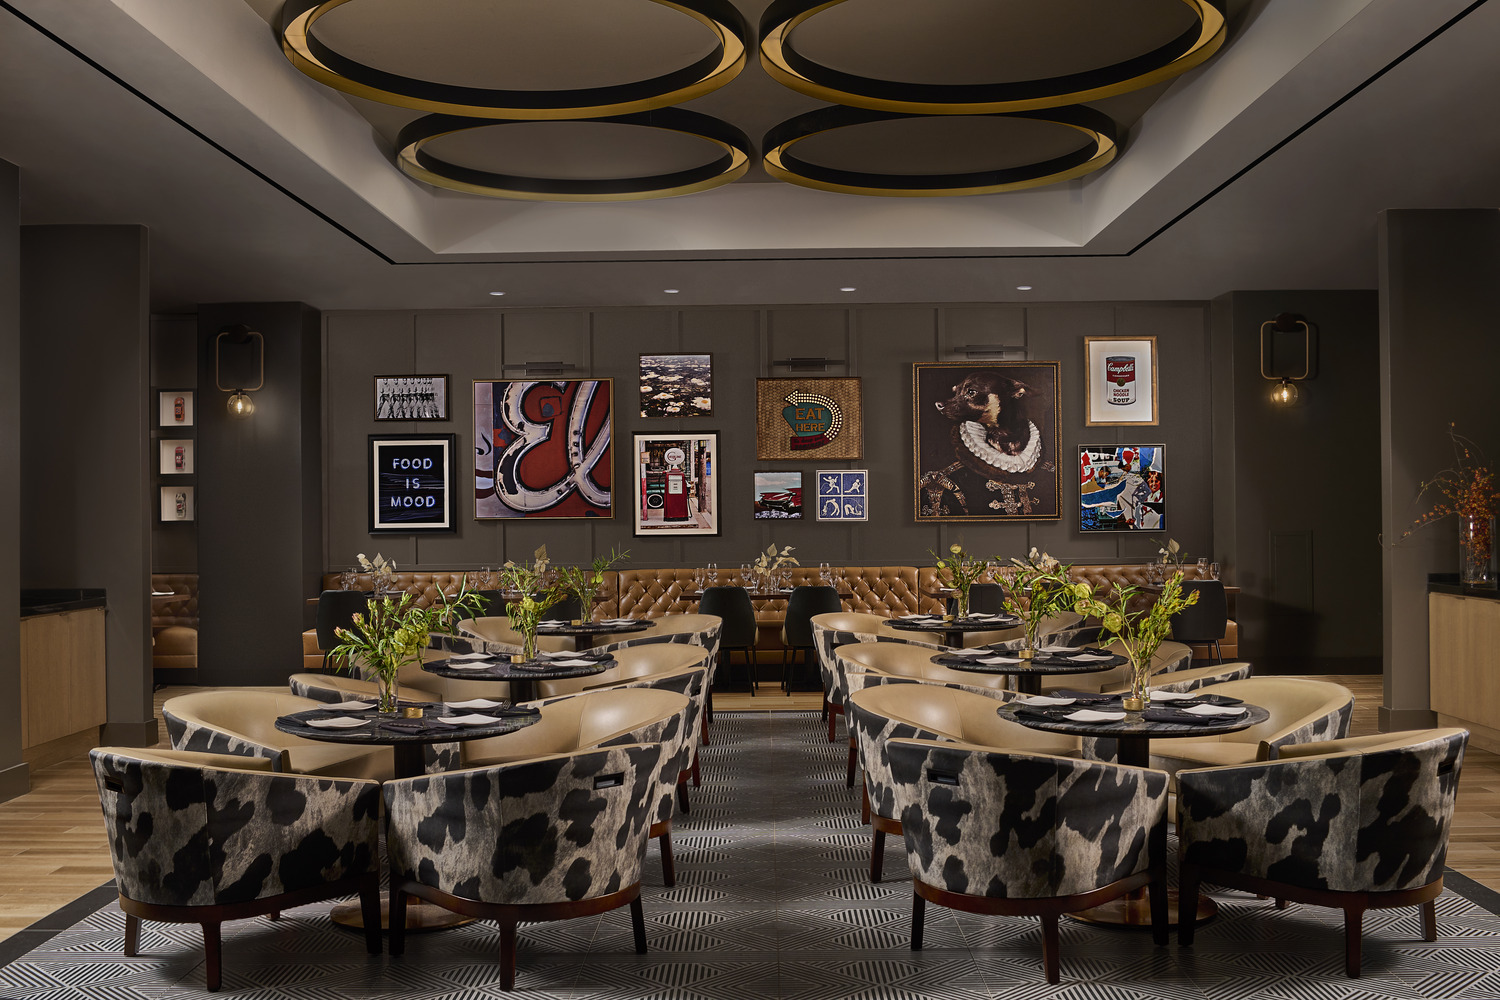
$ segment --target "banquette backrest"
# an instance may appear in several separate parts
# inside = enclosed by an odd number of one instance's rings
[[[171,592],[180,595],[180,599],[153,601],[152,618],[152,628],[174,626],[195,628],[199,625],[198,608],[198,575],[182,573],[153,573],[150,578],[152,591],[159,593]]]

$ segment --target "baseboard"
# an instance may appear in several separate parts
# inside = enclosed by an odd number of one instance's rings
[[[1393,710],[1381,705],[1378,711],[1378,729],[1382,732],[1391,732],[1430,728],[1438,725],[1436,713],[1429,710]]]
[[[92,748],[100,745],[100,728],[94,727],[24,749],[22,753],[23,760],[34,769],[41,769],[63,761],[82,757]]]
[[[24,762],[0,769],[0,803],[30,792],[30,765]]]
[[[115,746],[146,747],[154,746],[161,740],[158,720],[154,716],[139,722],[108,722],[101,730],[99,745]]]
[[[1468,729],[1470,733],[1469,745],[1495,753],[1500,753],[1500,730],[1481,724],[1439,713],[1437,717],[1437,724],[1446,727],[1458,727]]]

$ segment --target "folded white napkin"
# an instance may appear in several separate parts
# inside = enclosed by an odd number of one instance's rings
[[[1125,712],[1121,711],[1113,712],[1081,709],[1064,716],[1068,720],[1078,722],[1102,722],[1119,721],[1125,719]]]
[[[1178,692],[1159,690],[1152,690],[1150,693],[1150,700],[1154,702],[1171,702],[1191,699],[1198,696],[1187,692]]]
[[[464,725],[480,725],[496,723],[502,721],[500,718],[474,713],[469,714],[442,716],[439,721],[451,724]]]
[[[925,623],[938,621],[942,620],[940,616],[928,615],[906,615],[899,616],[898,620],[906,622],[915,622]]]
[[[1185,708],[1180,711],[1202,716],[1223,716],[1228,717],[1244,715],[1247,710],[1242,706],[1221,706],[1204,704]]]
[[[1060,698],[1040,695],[1018,698],[1019,703],[1030,706],[1037,706],[1041,707],[1070,705],[1075,702],[1075,698],[1065,697]]]
[[[568,620],[546,619],[538,622],[538,626],[564,626],[570,624]]]
[[[362,726],[373,720],[348,717],[331,717],[333,718],[315,719],[307,720],[307,725],[318,728],[342,729]]]
[[[947,656],[969,658],[977,658],[992,655],[993,651],[983,647],[977,647],[968,649],[950,649],[942,655]]]
[[[496,664],[494,661],[486,659],[477,661],[458,661],[450,660],[448,665],[449,669],[464,671],[481,671],[493,668]]]
[[[636,620],[631,618],[602,619],[598,624],[607,625],[629,625],[634,624]]]
[[[978,660],[977,662],[990,665],[1011,664],[1017,664],[1023,662],[1021,658],[1017,657],[995,656],[989,656]]]
[[[506,703],[502,701],[480,698],[475,698],[460,702],[447,702],[445,706],[451,709],[483,709],[503,707]]]
[[[1112,655],[1106,654],[1083,653],[1064,657],[1069,661],[1081,663],[1096,662],[1101,662],[1113,659]]]
[[[600,661],[585,659],[555,659],[549,658],[549,663],[554,666],[566,667],[587,666],[597,665]]]
[[[1050,654],[1063,654],[1077,652],[1077,647],[1072,647],[1055,644],[1039,648],[1039,652]]]
[[[328,709],[336,709],[350,711],[361,711],[368,710],[375,707],[375,703],[356,700],[346,700],[341,702],[324,706]]]
[[[449,657],[450,661],[489,660],[493,659],[493,654],[482,652],[470,652],[472,653],[458,654]]]

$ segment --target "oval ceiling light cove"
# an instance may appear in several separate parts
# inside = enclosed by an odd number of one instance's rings
[[[501,151],[507,145],[486,134],[520,126],[519,134],[534,137],[541,123],[527,119],[481,119],[433,114],[415,120],[403,128],[397,138],[396,162],[402,171],[413,178],[446,189],[490,197],[535,201],[602,202],[654,199],[689,194],[730,183],[747,173],[753,148],[747,135],[717,118],[679,109],[663,109],[645,113],[551,123],[548,127],[586,131],[605,136],[610,131],[597,126],[621,126],[654,131],[664,137],[664,157],[682,159],[684,136],[699,140],[704,154],[696,163],[633,176],[581,176],[560,166],[558,172],[574,176],[541,176],[507,171],[498,164],[481,165],[480,156],[487,145]],[[511,163],[539,163],[569,148],[566,140],[529,157],[506,149],[505,158]],[[627,159],[638,163],[646,161],[645,143],[637,142]],[[461,163],[439,155],[445,148],[459,155]],[[599,156],[609,159],[608,149]]]
[[[914,144],[935,118],[835,106],[825,108],[785,121],[767,132],[762,144],[764,169],[772,176],[788,183],[830,192],[893,197],[927,197],[989,194],[1034,188],[1082,176],[1108,165],[1118,153],[1116,124],[1107,116],[1084,106],[998,115],[972,116],[980,129],[987,130],[1011,124],[1024,125],[1024,130],[1055,133],[1034,145],[1039,158],[1019,164],[1013,151],[1006,152],[1004,165],[975,169],[969,164],[950,169],[921,170],[904,153],[886,159],[892,168],[884,173],[856,167],[883,160],[877,156],[849,156],[849,167],[838,166],[835,156],[841,151],[858,150],[864,138],[856,134],[863,130],[887,145],[905,142],[898,137],[903,123],[910,123]],[[937,121],[944,130],[962,127],[962,120],[944,116]],[[809,156],[801,157],[795,147],[808,139]]]
[[[703,24],[713,33],[713,50],[683,67],[651,78],[611,85],[547,90],[480,87],[413,77],[383,70],[333,50],[317,35],[317,20],[342,7],[341,17],[357,15],[362,0],[286,0],[279,23],[283,53],[302,73],[325,85],[357,97],[404,108],[440,114],[511,120],[552,120],[616,116],[666,107],[710,93],[734,79],[744,67],[749,26],[729,0],[636,0],[675,10]],[[412,17],[430,18],[433,8],[421,2],[408,5]]]
[[[818,61],[795,46],[796,29],[827,10],[841,17],[890,0],[772,0],[761,20],[760,59],[769,75],[791,89],[830,102],[868,109],[915,114],[988,114],[1061,107],[1126,93],[1168,80],[1203,62],[1223,44],[1226,32],[1221,0],[1077,0],[1062,6],[1051,0],[1025,0],[1021,3],[980,5],[993,19],[1009,18],[1016,37],[1030,38],[1043,32],[1061,39],[1069,32],[1091,32],[1071,47],[1058,47],[1051,71],[1031,79],[1005,79],[1004,44],[1015,44],[1010,37],[994,39],[1000,79],[952,81],[956,65],[973,63],[934,49],[929,40],[913,40],[913,30],[903,32],[914,54],[906,80],[879,78]],[[1080,70],[1079,50],[1102,53],[1109,49],[1109,35],[1124,37],[1127,33],[1110,29],[1111,17],[1127,16],[1131,20],[1154,16],[1162,30],[1151,48],[1120,50]],[[878,39],[847,30],[817,32],[808,46],[830,58],[838,44],[849,50],[848,67],[900,63],[894,58],[877,59],[854,51],[862,45],[873,50]],[[907,18],[914,9],[934,18],[934,31],[951,29],[948,6],[963,7],[972,0],[904,6]],[[919,51],[932,59],[926,70],[916,65]],[[1099,7],[1097,17],[1084,16],[1091,5]],[[1036,21],[1033,31],[1022,28],[1028,17]],[[971,10],[972,31],[981,31]],[[1069,8],[1066,18],[1059,18],[1060,6]],[[1128,37],[1139,40],[1138,24]],[[1028,50],[1026,57],[1034,62],[1040,57]],[[893,39],[880,38],[878,44],[890,45]]]

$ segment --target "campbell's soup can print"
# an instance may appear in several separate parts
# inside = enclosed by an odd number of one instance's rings
[[[1132,355],[1107,356],[1105,360],[1106,374],[1106,397],[1108,404],[1125,405],[1136,402],[1136,357]]]

